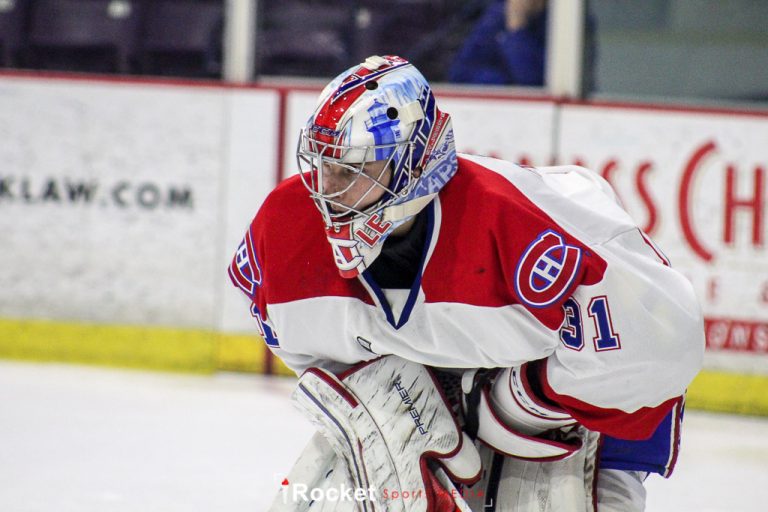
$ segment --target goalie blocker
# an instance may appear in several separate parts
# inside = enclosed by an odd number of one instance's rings
[[[471,435],[502,454],[520,459],[542,461],[553,461],[568,457],[581,447],[579,436],[569,436],[562,429],[576,425],[574,417],[553,404],[547,404],[534,393],[527,378],[528,362],[520,366],[504,369],[498,372],[483,370],[466,371],[462,378],[462,390],[465,396],[463,405],[468,424],[467,429]]]

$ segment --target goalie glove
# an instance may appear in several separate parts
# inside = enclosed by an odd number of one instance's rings
[[[569,456],[581,448],[580,436],[568,435],[567,427],[575,425],[576,421],[567,412],[538,398],[532,388],[528,379],[530,363],[525,363],[519,367],[507,368],[495,374],[474,370],[467,371],[462,378],[462,390],[465,394],[464,404],[467,421],[467,430],[479,440],[504,455],[527,460],[548,461],[561,459]]]
[[[481,470],[479,455],[472,442],[460,429],[431,373],[424,366],[392,356],[386,356],[354,367],[338,376],[319,368],[311,368],[302,375],[293,397],[295,402],[326,439],[338,457],[344,461],[349,480],[361,492],[357,510],[383,510],[409,512],[458,511],[470,510],[452,482],[471,483],[479,478]]]

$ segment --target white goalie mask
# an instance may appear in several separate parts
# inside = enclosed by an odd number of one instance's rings
[[[342,277],[352,278],[363,272],[380,253],[383,242],[394,230],[422,210],[457,171],[457,159],[450,116],[438,109],[429,84],[417,69],[404,59],[394,56],[375,56],[337,76],[322,92],[315,110],[300,134],[297,156],[302,178],[325,222],[327,235]]]

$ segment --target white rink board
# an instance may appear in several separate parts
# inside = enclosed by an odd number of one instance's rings
[[[484,155],[516,162],[521,162],[541,166],[549,165],[554,155],[553,139],[556,108],[553,103],[545,101],[525,101],[510,99],[475,99],[460,97],[453,97],[449,94],[441,95],[437,92],[438,105],[452,116],[458,152]]]
[[[229,128],[224,142],[228,149],[222,188],[222,207],[225,217],[224,233],[217,233],[216,244],[221,256],[220,261],[215,270],[216,283],[220,292],[220,317],[218,327],[222,331],[254,334],[254,323],[248,312],[248,305],[242,293],[231,284],[226,271],[227,267],[257,210],[270,191],[275,187],[278,161],[277,146],[279,119],[278,92],[269,90],[235,90],[227,91],[229,119]],[[223,239],[223,246],[218,242]]]
[[[229,332],[256,333],[242,298],[227,280],[226,267],[251,218],[276,182],[278,166],[286,177],[296,173],[295,153],[297,134],[315,105],[320,89],[240,88],[0,76],[0,317],[214,329]],[[663,248],[674,264],[692,280],[707,315],[708,367],[768,374],[768,144],[768,117],[607,106],[559,105],[549,101],[470,96],[436,89],[439,105],[453,116],[459,150],[539,165],[579,162],[609,177],[629,211]],[[734,186],[729,208],[726,190],[729,175]],[[283,154],[278,156],[279,134],[283,139]],[[280,95],[285,94],[285,110],[281,114]]]
[[[286,113],[284,127],[283,126],[285,141],[283,159],[283,167],[284,177],[288,177],[299,173],[296,155],[299,135],[316,106],[321,89],[315,91],[293,91],[288,94],[286,100]]]
[[[751,363],[745,365],[733,359],[735,367],[768,373],[768,264],[768,175],[768,117],[607,107],[565,106],[562,111],[559,152],[561,162],[577,162],[608,175],[631,214],[644,226],[648,226],[653,211],[657,220],[649,233],[676,267],[692,280],[704,310],[710,349],[709,367],[728,367],[729,363],[720,356],[727,352],[752,353]],[[729,201],[726,188],[729,172],[733,186]],[[645,189],[647,198],[643,199],[640,190]]]
[[[3,234],[3,249],[0,253],[0,313],[6,317],[212,328],[220,325],[219,301],[226,268],[222,244],[236,248],[233,222],[224,210],[243,211],[244,198],[233,191],[227,199],[227,184],[236,180],[243,189],[255,190],[248,209],[256,208],[274,181],[274,125],[277,121],[274,93],[257,91],[239,92],[222,88],[59,80],[38,80],[2,77],[0,85],[0,230]],[[234,127],[245,136],[240,117],[263,118],[265,111],[272,114],[268,129],[251,137],[231,136]],[[245,167],[232,159],[255,157]],[[242,235],[242,224],[235,228]]]

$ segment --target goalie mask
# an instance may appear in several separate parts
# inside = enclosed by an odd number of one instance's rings
[[[419,71],[406,60],[393,56],[374,56],[337,76],[322,92],[316,109],[301,132],[297,153],[302,178],[323,218],[336,263],[342,276],[350,279],[362,273],[380,253],[384,240],[396,229],[422,210],[457,171],[457,158],[449,115],[439,111],[429,85]]]

